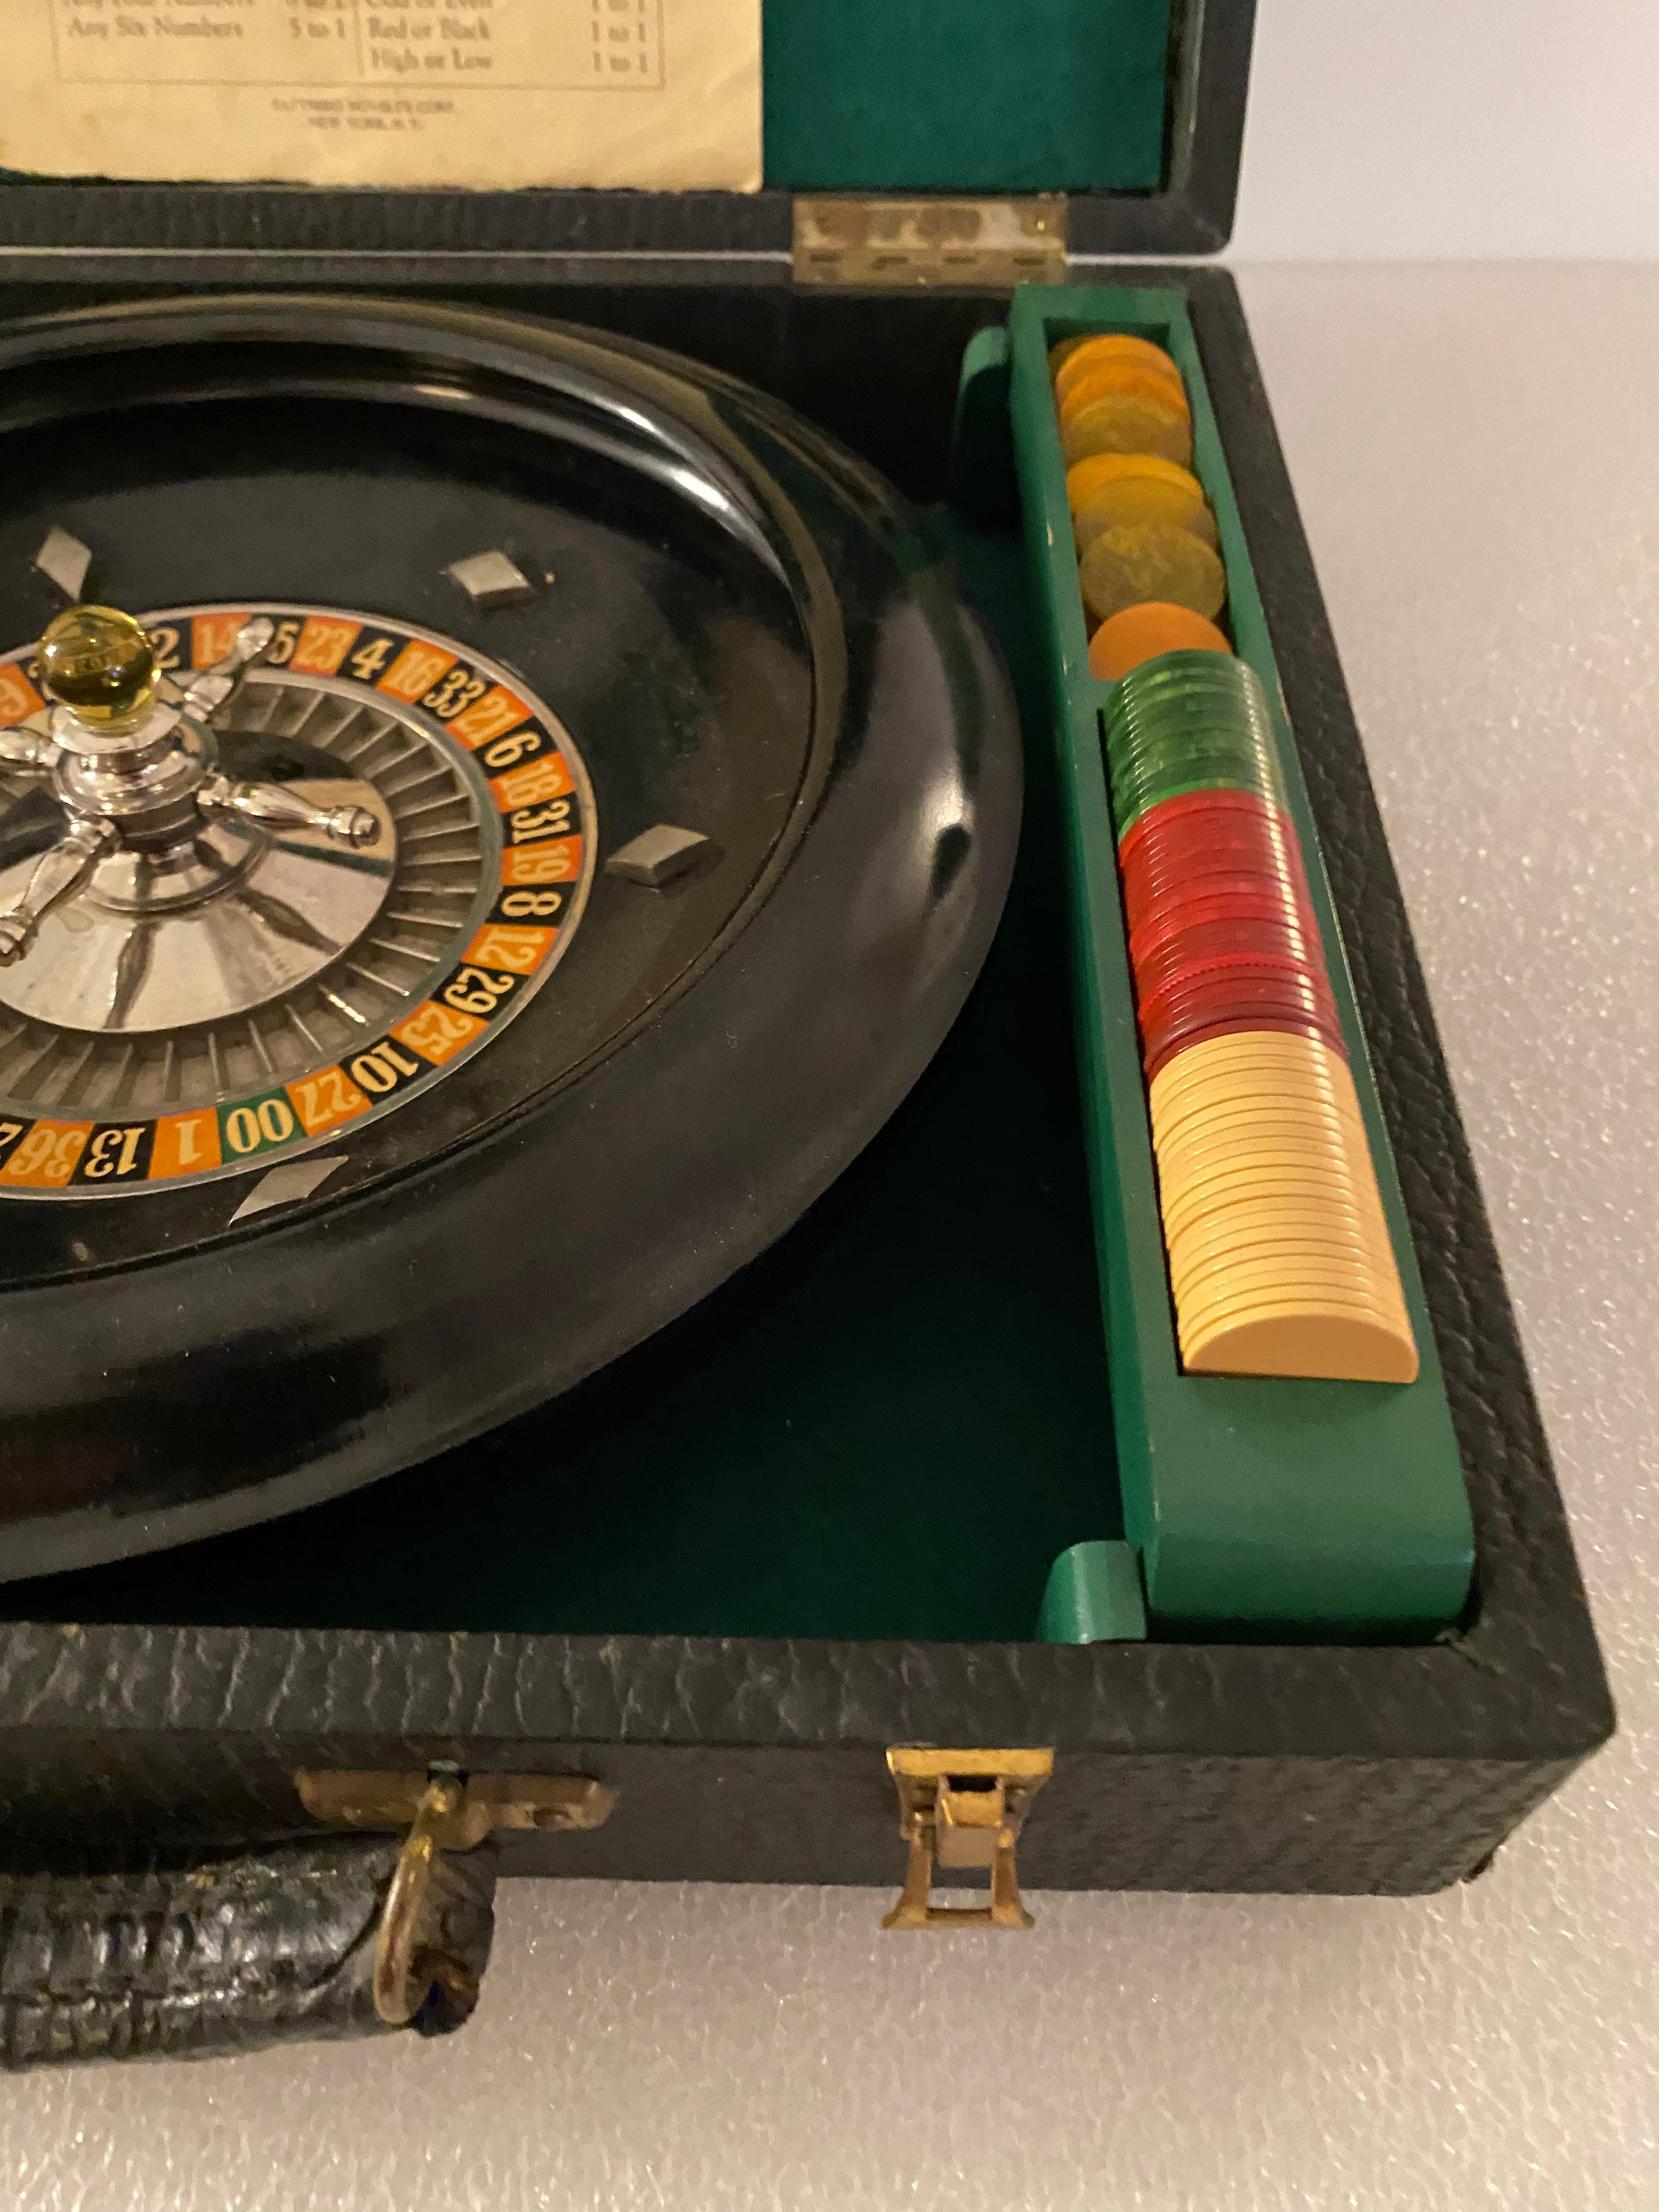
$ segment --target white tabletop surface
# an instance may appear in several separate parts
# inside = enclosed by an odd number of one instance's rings
[[[1659,1897],[1655,1810],[1659,1542],[1652,1488],[1659,1284],[1655,1212],[1659,983],[1659,268],[1371,266],[1246,269],[1243,286],[1343,653],[1622,1707],[1621,1736],[1525,1826],[1480,1884],[1424,1901],[1051,1895],[1031,1936],[926,1940],[879,1935],[882,1893],[558,1883],[507,1887],[481,2012],[459,2039],[293,2051],[234,2063],[32,2075],[0,2091],[0,2205],[7,2212],[504,2212],[611,2206],[618,2212],[880,2212],[939,2204],[957,2212],[1651,2212],[1659,2203]]]

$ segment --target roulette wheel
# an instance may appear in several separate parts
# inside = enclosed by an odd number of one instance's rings
[[[424,1458],[563,1389],[675,1316],[778,1237],[852,1158],[904,1095],[953,1021],[996,926],[1018,827],[1018,726],[998,659],[919,519],[862,463],[763,394],[674,356],[580,330],[434,304],[286,295],[148,301],[11,325],[0,343],[0,1577],[32,1575],[156,1548],[296,1509]]]

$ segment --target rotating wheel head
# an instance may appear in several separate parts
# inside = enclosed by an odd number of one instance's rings
[[[124,721],[144,711],[155,696],[157,680],[154,647],[141,624],[129,615],[111,608],[82,605],[70,608],[49,626],[40,642],[40,681],[50,696],[82,720],[98,723]]]

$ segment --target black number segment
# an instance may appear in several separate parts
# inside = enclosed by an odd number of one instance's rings
[[[515,846],[570,834],[576,825],[573,818],[572,801],[568,798],[561,798],[539,805],[518,809],[509,817],[510,841]]]
[[[470,965],[463,968],[435,994],[441,1002],[458,1011],[487,1021],[493,1018],[505,1000],[524,979],[515,975]]]
[[[556,927],[565,903],[565,893],[548,886],[506,886],[489,914],[491,922],[520,923],[531,922],[547,927]]]
[[[347,1074],[374,1103],[389,1097],[431,1073],[431,1064],[411,1052],[405,1044],[392,1036],[385,1036],[343,1062]]]
[[[383,631],[365,629],[347,655],[340,672],[372,689],[386,673],[406,641]]]
[[[82,1149],[71,1180],[76,1185],[111,1187],[125,1182],[143,1182],[148,1175],[155,1133],[154,1121],[95,1126]]]

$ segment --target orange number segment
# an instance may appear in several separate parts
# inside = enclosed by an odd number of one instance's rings
[[[496,686],[447,724],[449,731],[472,750],[513,729],[530,717],[528,705],[503,686]]]
[[[40,711],[45,702],[19,666],[9,664],[0,666],[0,727],[9,726]]]
[[[556,836],[544,845],[509,845],[502,855],[502,883],[574,883],[581,872],[581,838],[578,836]]]
[[[483,1022],[467,1014],[428,1001],[390,1033],[432,1064],[442,1066],[484,1028]]]
[[[505,969],[519,974],[529,974],[540,965],[554,943],[557,933],[556,929],[489,925],[481,930],[462,956],[465,961],[487,969]]]
[[[495,793],[498,807],[503,813],[548,801],[572,792],[574,784],[562,755],[555,751],[492,780],[491,788]]]
[[[289,665],[292,672],[331,677],[337,672],[361,630],[361,624],[313,616],[307,619]]]
[[[402,702],[411,704],[422,696],[454,663],[455,654],[429,644],[412,642],[406,646],[375,688]]]
[[[553,884],[573,880],[580,875],[582,863],[582,837],[573,836],[536,845],[507,848],[503,854],[503,884],[509,886]]]
[[[312,1135],[345,1122],[368,1110],[369,1100],[339,1066],[332,1066],[286,1085],[287,1092],[307,1133]]]
[[[191,633],[191,666],[198,670],[213,666],[229,654],[238,633],[249,618],[248,611],[200,615],[193,620]]]
[[[149,1180],[162,1179],[216,1169],[222,1164],[218,1117],[212,1110],[163,1117],[156,1122],[149,1173]]]
[[[0,1168],[0,1181],[28,1188],[60,1188],[69,1183],[94,1125],[89,1122],[64,1122],[43,1120],[37,1121]]]

